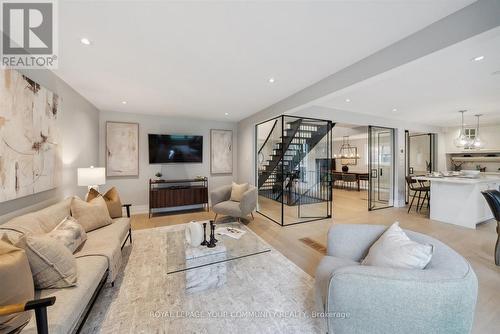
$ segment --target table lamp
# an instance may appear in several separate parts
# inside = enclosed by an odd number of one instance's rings
[[[87,186],[89,192],[92,188],[99,191],[99,185],[104,185],[106,180],[105,173],[105,167],[97,167],[91,166],[88,168],[77,168],[77,178],[78,186]]]

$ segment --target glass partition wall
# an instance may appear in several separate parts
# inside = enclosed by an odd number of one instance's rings
[[[333,167],[332,162],[332,129],[333,125],[331,121],[283,115],[256,125],[256,182],[258,189],[258,203],[257,212],[283,226],[323,219],[331,217],[332,205],[331,171]]]

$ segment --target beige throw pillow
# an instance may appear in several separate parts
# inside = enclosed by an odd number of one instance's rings
[[[106,226],[112,223],[112,220],[109,214],[108,209],[104,200],[102,196],[98,196],[89,202],[86,202],[76,197],[72,199],[71,207],[71,211],[72,215],[84,228],[86,233],[87,232]]]
[[[408,269],[424,269],[431,260],[433,252],[433,246],[429,244],[423,244],[410,240],[404,231],[399,226],[400,223],[396,222],[388,228],[370,248],[367,257],[362,261],[362,265],[367,265],[385,267]]]
[[[0,306],[4,306],[14,304],[21,304],[34,299],[34,287],[32,275],[27,257],[25,251],[12,245],[8,241],[0,240]],[[29,321],[32,313],[28,311],[4,316],[0,316],[0,333],[7,333],[16,332],[26,325]]]
[[[73,217],[67,216],[52,231],[47,235],[61,242],[73,253],[84,243],[87,238],[86,232],[81,224]]]
[[[244,193],[248,190],[249,186],[249,184],[247,183],[241,184],[237,184],[233,182],[232,185],[231,197],[230,200],[233,201],[240,202],[242,198]]]
[[[117,189],[114,187],[110,188],[105,194],[101,195],[98,191],[93,188],[90,189],[87,198],[87,202],[89,202],[97,197],[102,196],[105,201],[111,218],[119,218],[123,216],[122,209],[122,204]]]
[[[76,285],[77,279],[77,270],[76,261],[72,253],[59,241],[45,234],[41,235],[25,235],[14,245],[25,250],[31,270],[35,287],[37,289],[62,288]]]

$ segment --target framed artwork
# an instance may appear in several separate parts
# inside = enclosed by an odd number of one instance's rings
[[[61,184],[62,172],[61,146],[59,142],[59,132],[57,119],[61,106],[61,101],[60,97],[29,78],[14,70],[0,70],[0,202],[2,202],[30,195],[55,188]]]
[[[233,153],[232,130],[224,130],[210,129],[210,154],[211,170],[211,174],[231,174],[233,171]]]
[[[116,122],[108,121],[106,124],[106,175],[111,177],[116,176],[139,176],[139,123],[134,123]]]

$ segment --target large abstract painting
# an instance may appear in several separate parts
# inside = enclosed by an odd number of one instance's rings
[[[212,129],[211,132],[211,174],[231,174],[233,170],[233,151],[232,134],[232,130],[218,130]]]
[[[14,70],[0,70],[0,202],[11,200],[55,188],[60,184],[62,175],[61,149],[58,139],[58,128],[57,119],[61,101],[58,95],[48,90],[29,78]]]
[[[107,176],[139,176],[139,127],[138,123],[110,122],[106,122],[106,170]]]

